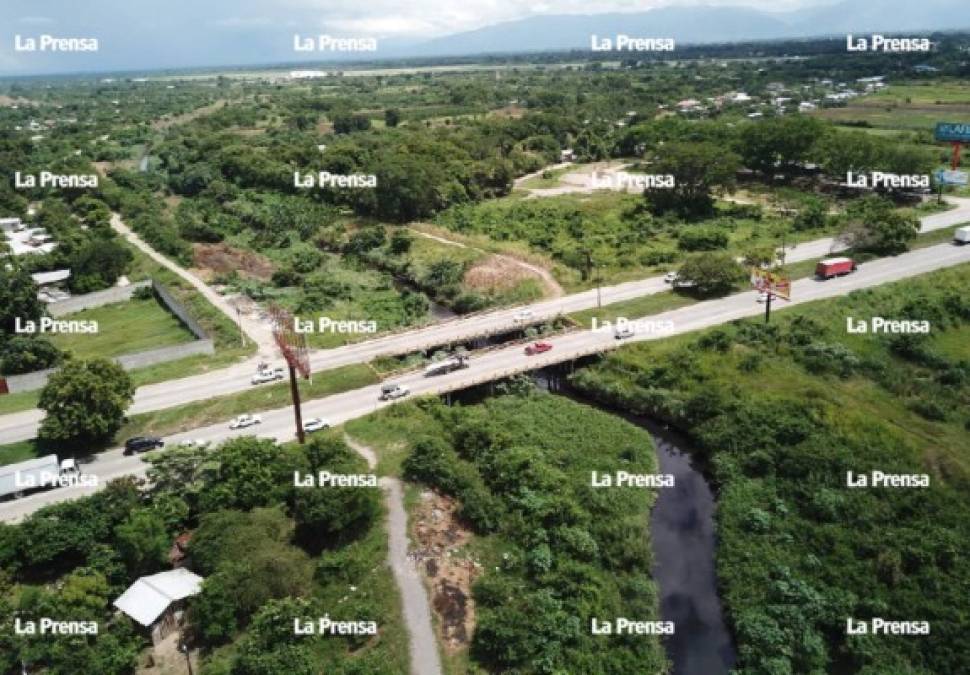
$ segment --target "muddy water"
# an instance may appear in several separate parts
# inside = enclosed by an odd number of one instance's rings
[[[726,675],[736,662],[733,641],[724,619],[716,582],[715,559],[717,544],[714,525],[715,501],[709,485],[702,472],[693,466],[688,453],[692,446],[687,438],[648,418],[623,414],[626,420],[648,431],[654,440],[660,473],[673,474],[676,487],[660,489],[651,516],[650,528],[654,558],[653,575],[659,589],[661,618],[675,623],[675,634],[666,639],[664,644],[673,666],[672,675]],[[541,387],[617,415],[615,410],[607,409],[584,397],[569,386],[562,369],[532,372],[534,381]]]
[[[644,418],[627,419],[650,432],[654,439],[661,472],[675,475],[675,488],[660,490],[651,517],[651,534],[654,557],[654,577],[659,587],[662,619],[675,622],[675,634],[664,643],[672,663],[674,675],[712,675],[727,674],[735,661],[734,646],[724,620],[716,584],[715,565],[716,540],[714,525],[715,502],[710,488],[701,472],[694,468],[684,449],[688,447],[687,440]]]

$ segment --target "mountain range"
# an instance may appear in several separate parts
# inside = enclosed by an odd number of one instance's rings
[[[850,32],[871,32],[900,33],[921,31],[970,29],[970,0],[845,0],[833,5],[791,12],[769,12],[741,6],[670,6],[637,13],[615,13],[588,15],[540,15],[520,20],[501,23],[416,44],[405,50],[412,56],[436,56],[492,53],[589,49],[592,34],[611,37],[620,34],[642,37],[673,37],[677,43],[711,43],[843,35]]]

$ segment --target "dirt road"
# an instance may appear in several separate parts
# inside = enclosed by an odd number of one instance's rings
[[[403,486],[397,478],[383,477],[380,481],[385,494],[385,501],[388,514],[387,526],[389,539],[388,546],[389,563],[401,595],[404,619],[409,638],[411,675],[441,675],[442,670],[432,623],[431,612],[426,591],[416,566],[408,557],[409,545],[407,519],[404,503]],[[376,455],[372,449],[345,437],[348,444],[366,460],[372,470],[376,465]]]
[[[241,322],[243,331],[249,339],[258,345],[260,358],[265,359],[275,357],[276,349],[270,325],[247,313],[238,312],[236,308],[199,278],[158,252],[129,228],[118,213],[111,213],[111,227],[123,238],[161,265],[176,274],[197,289],[211,304],[222,312],[234,323]]]

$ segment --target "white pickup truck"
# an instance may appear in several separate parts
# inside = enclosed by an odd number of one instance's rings
[[[958,228],[954,231],[954,243],[960,245],[964,245],[970,243],[970,226],[966,226]]]

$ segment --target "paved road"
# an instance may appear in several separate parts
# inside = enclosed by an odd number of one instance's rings
[[[436,394],[459,389],[616,347],[627,342],[658,339],[674,334],[684,333],[763,313],[763,306],[756,303],[751,291],[707,301],[648,317],[653,322],[672,322],[673,330],[669,332],[644,332],[622,342],[617,341],[609,330],[579,331],[548,339],[555,346],[550,352],[537,356],[525,356],[520,344],[477,355],[471,360],[469,368],[434,377],[424,377],[421,372],[409,373],[395,380],[410,388],[414,394]],[[864,264],[855,274],[826,281],[803,279],[793,282],[792,303],[777,302],[775,309],[782,312],[789,306],[845,294],[851,291],[923,274],[939,269],[970,262],[970,247],[943,244]],[[336,424],[365,415],[389,404],[378,401],[380,385],[371,386],[307,402],[304,406],[304,418],[323,417]],[[171,445],[190,438],[218,441],[237,436],[253,434],[282,441],[294,438],[293,417],[290,407],[262,413],[263,424],[251,429],[230,431],[226,422],[167,437],[166,441]],[[44,505],[81,495],[92,490],[79,488],[59,488],[0,504],[0,521],[16,521]],[[123,457],[119,448],[99,455],[82,469],[86,472],[96,474],[102,483],[125,474],[142,474],[146,465],[137,457]]]
[[[516,328],[516,316],[523,308],[519,307],[492,311],[453,319],[422,328],[404,331],[354,344],[311,352],[311,368],[316,372],[357,363],[367,363],[380,356],[402,354],[468,340]],[[249,380],[255,369],[255,360],[251,359],[225,369],[145,386],[139,388],[129,412],[133,414],[163,409],[191,402],[239,392],[251,386]],[[539,302],[528,306],[536,322],[553,318],[558,315],[593,308],[600,302],[604,305],[670,290],[660,276],[602,288],[599,294],[595,289]],[[43,413],[35,409],[0,416],[0,445],[34,438]],[[970,198],[947,198],[959,206],[953,210],[922,218],[922,232],[928,232],[970,221]],[[788,250],[787,261],[794,262],[825,257],[833,248],[835,240],[828,238],[798,245]]]

